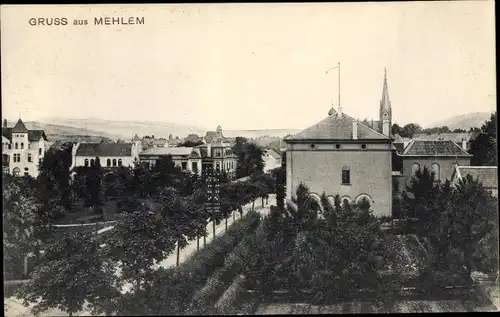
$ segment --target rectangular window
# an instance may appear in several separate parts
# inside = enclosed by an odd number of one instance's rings
[[[16,163],[20,162],[20,154],[14,154],[14,162]]]
[[[28,153],[28,158],[27,156],[28,162],[32,162],[32,154],[30,153]]]
[[[342,184],[350,184],[350,170],[342,170]]]
[[[194,172],[198,171],[198,166],[197,162],[192,162],[192,167],[193,171],[196,171]]]
[[[187,162],[183,162],[181,163],[182,169],[182,170],[186,170],[187,168]]]

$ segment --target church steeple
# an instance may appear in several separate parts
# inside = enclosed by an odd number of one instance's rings
[[[382,96],[380,103],[380,107],[379,111],[381,131],[380,132],[389,137],[390,133],[392,122],[392,112],[391,103],[389,97],[387,79],[387,72],[385,67],[384,69],[384,76]]]

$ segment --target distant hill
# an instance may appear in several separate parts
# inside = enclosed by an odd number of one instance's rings
[[[156,139],[162,137],[167,139],[170,133],[174,136],[184,137],[190,134],[204,135],[206,129],[194,126],[182,124],[145,121],[113,121],[90,117],[92,118],[80,119],[54,118],[46,118],[39,121],[83,129],[87,129],[100,132],[104,135],[112,135],[122,139],[129,140],[136,134],[141,137],[147,135],[154,135]]]
[[[83,129],[93,131],[99,135],[107,137],[118,138],[129,140],[136,134],[141,137],[147,135],[153,135],[157,138],[168,138],[171,133],[173,137],[183,138],[191,134],[196,134],[203,138],[208,130],[215,130],[215,128],[209,129],[192,125],[165,122],[145,121],[113,121],[92,117],[84,119],[73,119],[53,117],[39,120],[47,125],[54,125],[74,127],[76,129]],[[296,129],[273,129],[251,130],[223,130],[223,136],[230,137],[242,136],[248,138],[257,138],[266,136],[273,137],[282,137],[300,131]]]
[[[277,138],[275,137],[282,138],[289,134],[294,134],[302,130],[298,129],[264,129],[260,130],[223,130],[224,136],[231,137],[242,136],[248,138],[255,138],[253,139],[264,137]]]
[[[54,142],[60,139],[67,139],[73,137],[78,137],[96,140],[107,139],[107,140],[116,139],[118,136],[111,135],[101,131],[96,131],[88,129],[70,126],[55,124],[44,123],[36,121],[30,121],[28,122],[24,122],[27,129],[44,130],[50,142]],[[14,122],[13,122],[7,126],[13,126]]]
[[[436,122],[428,126],[428,128],[446,126],[453,130],[459,128],[463,129],[468,130],[472,127],[476,127],[480,128],[484,123],[485,121],[489,119],[492,112],[477,112],[473,113],[469,113],[462,115],[451,117],[447,119]]]

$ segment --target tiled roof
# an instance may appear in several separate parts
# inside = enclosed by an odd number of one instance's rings
[[[472,156],[459,146],[459,145],[452,141],[437,141],[421,140],[415,139],[410,142],[405,149],[402,155],[409,156]]]
[[[465,178],[467,175],[471,175],[475,181],[476,180],[482,183],[484,187],[489,188],[498,188],[498,183],[497,166],[458,166],[457,168],[459,171],[461,178]]]
[[[42,137],[44,140],[48,140],[44,131],[45,130],[28,130],[24,132],[19,131],[16,133],[28,133],[28,140],[31,141],[39,141]],[[10,141],[12,140],[12,133],[15,133],[14,128],[2,128],[2,135]]]
[[[45,134],[44,130],[29,130],[28,133],[28,140],[31,141],[38,141],[42,138],[45,140],[47,140],[47,138]]]
[[[168,147],[166,148],[151,148],[140,153],[139,155],[142,156],[160,156],[164,155],[179,156],[190,156],[193,151],[197,154],[200,155],[198,149],[196,149],[192,147]]]
[[[155,145],[165,145],[167,142],[167,140],[162,138],[158,139],[153,139],[152,144]]]
[[[272,158],[277,159],[281,159],[281,156],[273,150],[271,149],[269,149],[265,151],[267,151],[267,152]]]
[[[132,156],[132,148],[133,144],[129,143],[81,143],[78,147],[76,153],[77,156],[109,157]]]
[[[12,132],[15,133],[24,133],[28,132],[28,130],[24,124],[21,119],[19,119],[15,126],[12,128]]]
[[[343,113],[342,115],[331,115],[312,126],[285,139],[285,141],[290,140],[312,140],[316,139],[327,140],[352,140],[352,127],[354,119]],[[357,139],[370,139],[389,140],[389,138],[366,125],[358,121],[357,126]]]

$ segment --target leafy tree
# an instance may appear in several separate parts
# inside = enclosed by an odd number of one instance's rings
[[[102,258],[97,241],[87,234],[79,233],[72,233],[59,239],[54,243],[47,246],[40,262],[34,270],[28,283],[22,286],[18,293],[18,297],[24,299],[25,305],[32,303],[37,303],[32,310],[35,315],[50,308],[58,308],[66,312],[71,316],[76,312],[81,311],[85,302],[88,301],[94,311],[102,311],[100,307],[102,302],[106,302],[116,295],[117,291],[114,285],[113,267]]]
[[[86,177],[85,181],[86,189],[86,193],[84,201],[85,206],[91,208],[95,213],[99,213],[103,218],[103,207],[102,186],[102,170],[99,158],[96,157],[93,164],[86,170]]]
[[[401,128],[397,123],[394,123],[391,128],[391,134],[394,135],[399,134],[400,136],[403,132],[402,126]]]
[[[498,268],[498,262],[491,268],[491,255],[489,256],[483,251],[490,251],[489,248],[482,250],[479,246],[484,239],[490,234],[497,230],[498,222],[497,203],[482,186],[482,184],[468,175],[465,179],[461,180],[457,185],[451,196],[448,200],[449,204],[443,210],[440,215],[439,226],[429,233],[431,239],[437,247],[441,255],[440,258],[444,258],[442,254],[449,255],[452,251],[459,255],[459,258],[463,259],[462,264],[466,267],[468,276],[470,276],[471,271],[480,267],[485,268],[490,271]],[[489,257],[490,264],[484,265],[483,258]]]
[[[134,291],[144,289],[144,285],[151,276],[154,262],[163,260],[167,254],[171,253],[174,249],[176,240],[173,232],[171,232],[171,227],[166,224],[166,220],[161,211],[146,203],[139,203],[136,209],[131,210],[120,217],[114,228],[114,233],[110,238],[106,246],[106,256],[110,258],[114,263],[120,263],[121,270],[120,283],[129,281],[133,282]]]
[[[160,158],[154,165],[151,171],[152,176],[151,177],[154,188],[174,187],[178,187],[183,176],[183,174],[180,168],[175,166],[175,164],[171,156],[167,155]]]
[[[30,252],[35,251],[39,244],[35,236],[34,227],[36,220],[36,214],[39,207],[39,202],[30,190],[26,187],[22,186],[22,180],[16,179],[10,175],[6,174],[3,179],[3,211],[4,233],[4,276],[8,279],[20,279],[24,273],[19,272],[23,265],[24,257]]]
[[[182,142],[177,145],[179,147],[193,147],[204,144],[202,140],[193,141],[187,140],[183,142]]]
[[[152,178],[152,173],[151,169],[147,167],[144,163],[135,162],[132,172],[133,181],[132,185],[132,189],[140,198],[144,198],[149,197],[153,193],[155,189]]]
[[[236,178],[242,178],[251,175],[255,173],[262,173],[264,165],[263,157],[263,153],[262,149],[258,147],[255,143],[248,142],[245,138],[238,138],[237,136],[235,145],[233,147],[233,151],[237,157]]]
[[[419,133],[423,130],[422,129],[420,126],[420,125],[413,123],[409,123],[404,126],[403,129],[401,136],[404,137],[408,137],[412,138],[415,134]]]
[[[490,119],[485,122],[481,128],[481,132],[479,134],[472,142],[470,151],[473,156],[471,160],[471,165],[481,165],[496,166],[498,165],[497,154],[497,116],[496,112],[491,114]]]

